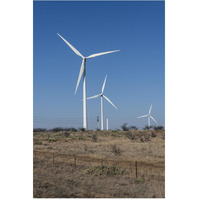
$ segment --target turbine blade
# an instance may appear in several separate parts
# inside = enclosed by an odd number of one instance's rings
[[[152,105],[151,104],[149,111],[149,115],[151,113]]]
[[[100,94],[96,95],[86,98],[88,99],[91,99],[96,98],[100,96]]]
[[[145,115],[137,117],[138,118],[147,117],[149,115]]]
[[[75,94],[76,94],[79,84],[81,78],[85,67],[85,63],[83,58],[81,68],[80,67],[79,77],[78,78],[76,87],[74,95]]]
[[[93,54],[85,58],[91,58],[99,56],[106,54],[112,53],[120,51],[121,50],[113,50],[115,51],[110,51],[99,53]]]
[[[104,98],[112,105],[118,110],[117,108],[107,97],[103,95]]]
[[[79,56],[83,58],[85,57],[76,49],[65,39],[59,34],[57,33],[60,38],[63,39],[63,40],[75,53]]]
[[[154,118],[150,115],[150,116],[155,123],[158,124]]]
[[[107,76],[108,75],[106,75],[102,88],[102,94],[103,94],[106,82]]]

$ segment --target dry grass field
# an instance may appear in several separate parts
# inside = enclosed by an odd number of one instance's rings
[[[33,157],[34,167],[33,171],[34,183],[33,182],[34,192],[33,197],[36,198],[153,198],[165,198],[165,131],[153,131],[137,130],[135,131],[98,131],[76,132],[34,132],[34,145],[33,146],[34,150]]]

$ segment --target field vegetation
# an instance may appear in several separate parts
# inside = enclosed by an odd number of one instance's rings
[[[33,136],[33,158],[34,166],[33,173],[34,181],[33,185],[34,189],[33,194],[34,198],[74,198],[72,197],[82,198],[165,198],[165,132],[163,129],[153,130],[138,130],[134,126],[130,129],[125,131],[83,131],[70,129],[62,130],[46,131],[41,132],[34,131]]]

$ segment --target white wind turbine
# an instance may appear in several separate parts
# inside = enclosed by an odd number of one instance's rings
[[[151,114],[150,114],[152,109],[152,105],[151,104],[149,111],[149,113],[145,115],[137,117],[140,118],[147,117],[148,119],[148,126],[150,130],[150,117],[156,124],[157,122],[156,121]]]
[[[89,97],[86,99],[98,98],[96,97],[101,97],[101,130],[103,130],[103,120],[104,122],[103,115],[103,97],[113,106],[118,110],[116,106],[107,98],[109,97],[107,97],[103,94],[104,92],[105,85],[106,83],[107,75],[106,75],[102,88],[102,92],[100,94],[92,96],[93,97]]]
[[[99,53],[93,54],[87,57],[85,57],[76,49],[66,40],[59,34],[57,33],[60,38],[64,40],[64,41],[74,52],[76,54],[82,58],[82,62],[78,78],[75,90],[75,95],[78,88],[80,80],[83,74],[83,128],[87,129],[87,112],[86,95],[86,59],[87,59],[99,56],[106,54],[113,53],[119,51],[121,50],[118,50],[110,51]]]

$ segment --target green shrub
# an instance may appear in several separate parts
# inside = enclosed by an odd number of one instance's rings
[[[57,142],[59,140],[56,138],[49,138],[48,141],[51,142]]]
[[[42,145],[42,142],[37,142],[35,143],[33,144],[35,145]]]
[[[146,182],[144,181],[146,180],[142,177],[138,178],[136,178],[134,182],[137,184],[142,183]]]

